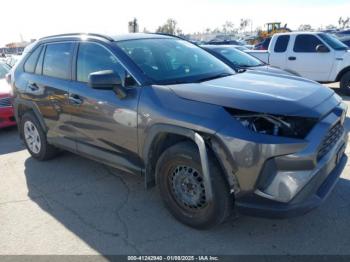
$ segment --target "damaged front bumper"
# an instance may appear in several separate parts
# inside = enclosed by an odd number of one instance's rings
[[[285,143],[270,143],[266,144],[242,139],[229,137],[230,130],[223,130],[217,134],[221,144],[225,146],[226,158],[233,168],[227,172],[228,163],[225,168],[228,178],[235,177],[231,181],[231,188],[235,195],[235,204],[238,211],[245,214],[272,217],[287,217],[302,214],[320,205],[332,190],[343,170],[348,159],[344,153],[349,138],[343,126],[346,112],[345,105],[339,105],[315,126],[305,139],[305,143],[299,143],[285,140]]]

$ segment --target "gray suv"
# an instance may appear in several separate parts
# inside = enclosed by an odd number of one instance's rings
[[[177,219],[191,227],[206,228],[218,224],[225,220],[233,209],[245,214],[273,217],[287,217],[304,213],[318,206],[332,190],[346,163],[347,159],[344,153],[347,141],[344,123],[347,110],[340,97],[331,90],[311,81],[297,77],[254,71],[235,71],[209,53],[194,44],[175,37],[153,34],[135,34],[113,37],[95,34],[66,34],[42,38],[26,49],[23,58],[16,66],[11,75],[14,98],[15,115],[20,131],[20,135],[32,157],[41,160],[51,159],[62,148],[128,172],[143,175],[146,187],[157,185],[166,206]]]

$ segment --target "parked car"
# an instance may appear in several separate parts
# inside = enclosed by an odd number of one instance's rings
[[[256,45],[255,45],[253,49],[256,50],[267,50],[269,46],[271,39],[271,37],[267,37],[269,38],[266,38],[262,41]]]
[[[207,45],[230,45],[243,46],[243,43],[239,42],[241,41],[235,40],[212,40],[208,42]]]
[[[194,44],[175,37],[152,34],[133,34],[113,37],[94,34],[69,34],[46,37],[38,40],[13,69],[11,79],[15,96],[14,103],[16,119],[19,125],[20,135],[33,159],[46,160],[55,156],[58,148],[63,148],[129,172],[143,175],[147,187],[157,184],[165,205],[178,220],[192,227],[205,228],[221,223],[230,213],[234,205],[239,212],[264,216],[283,217],[302,214],[320,205],[333,188],[346,163],[344,152],[348,139],[344,126],[347,107],[334,91],[312,81],[294,77],[250,71],[237,73],[217,58]]]
[[[344,30],[338,31],[335,33],[336,35],[342,37],[340,36],[350,35],[350,29],[346,29],[348,30]]]
[[[350,36],[347,35],[345,36],[337,38],[343,43],[349,47],[350,47]]]
[[[227,46],[204,45],[200,46],[215,56],[235,70],[237,71],[241,69],[248,69],[257,71],[273,73],[278,74],[292,75],[292,74],[277,68],[272,67],[266,64],[260,60],[256,58],[251,55],[241,51],[235,47]]]
[[[10,69],[4,62],[0,62],[0,128],[16,125],[12,104],[12,100],[11,89],[10,85],[7,83],[6,78],[6,74],[8,74]]]
[[[246,51],[250,54],[271,65],[295,74],[307,78],[320,82],[336,82],[340,81],[340,86],[345,93],[350,94],[350,53],[349,48],[335,37],[329,34],[316,32],[293,32],[289,33],[274,34],[269,46],[268,51]]]

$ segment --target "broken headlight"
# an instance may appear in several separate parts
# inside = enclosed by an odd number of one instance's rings
[[[229,109],[230,114],[234,116],[243,126],[252,131],[257,133],[269,135],[295,138],[304,139],[308,134],[316,123],[318,119],[289,116],[282,116],[269,114],[257,113],[246,111]]]

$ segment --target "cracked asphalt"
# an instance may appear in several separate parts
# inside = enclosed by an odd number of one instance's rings
[[[118,254],[272,254],[350,254],[349,246],[350,242],[350,162],[347,166],[333,192],[321,207],[303,216],[291,219],[274,220],[242,216],[232,217],[225,223],[211,230],[199,231],[186,227],[175,220],[163,206],[156,188],[145,190],[142,177],[126,174],[98,163],[67,152],[48,162],[39,162],[30,157],[18,137],[16,128],[0,129],[0,254],[101,254],[105,255]],[[346,121],[347,130],[350,130],[350,113]],[[350,97],[344,98],[350,108]],[[350,156],[350,148],[345,152]]]

